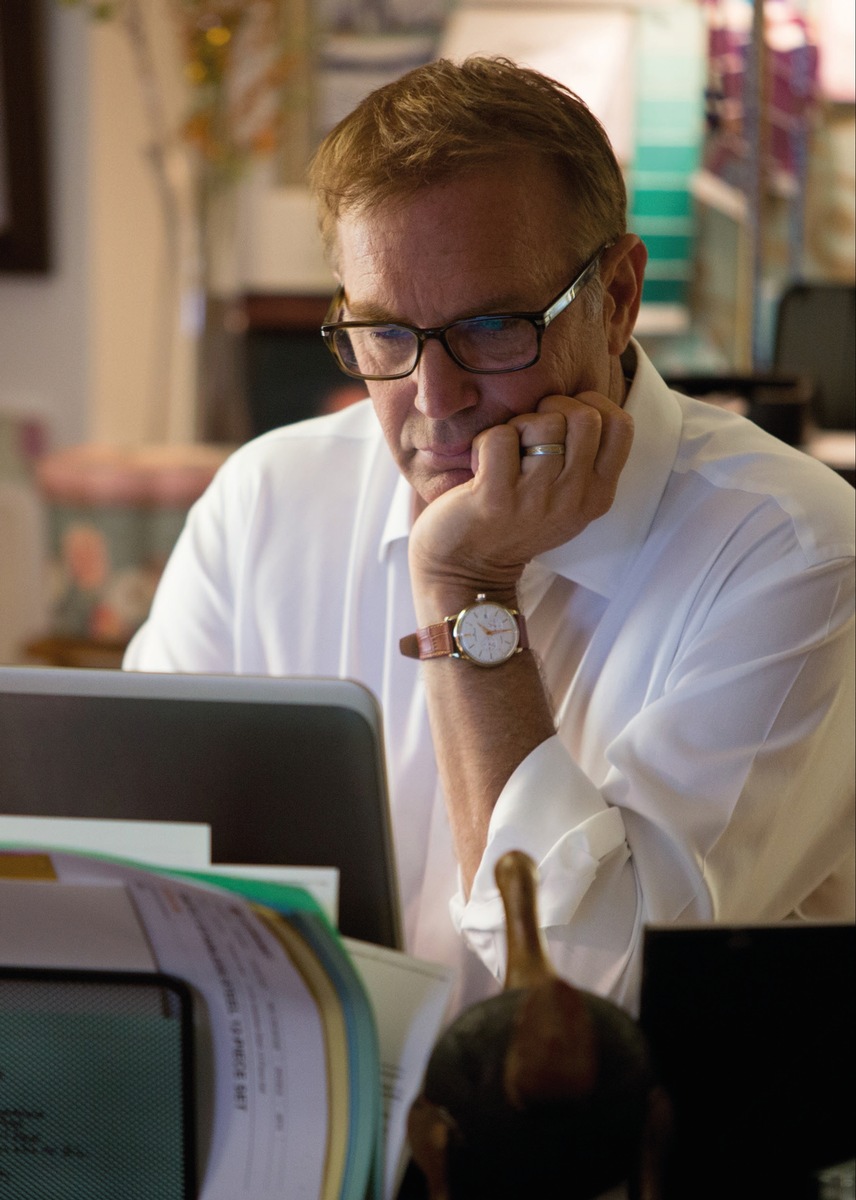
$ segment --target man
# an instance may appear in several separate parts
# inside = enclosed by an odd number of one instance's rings
[[[408,950],[458,967],[460,1005],[494,991],[504,971],[503,917],[492,865],[507,848],[524,849],[540,866],[539,916],[554,964],[574,983],[636,1007],[643,924],[687,920],[760,921],[847,914],[852,901],[852,491],[839,477],[736,416],[669,391],[633,338],[647,252],[625,225],[626,197],[619,168],[600,125],[578,99],[551,80],[503,61],[432,62],[371,95],[324,140],[311,171],[325,237],[341,285],[324,334],[348,374],[366,379],[371,400],[336,414],[273,432],[238,450],[192,513],[162,581],[149,621],[130,646],[125,665],[136,669],[355,676],[383,703],[397,856]],[[447,617],[461,613],[463,647],[485,666],[460,653]]]

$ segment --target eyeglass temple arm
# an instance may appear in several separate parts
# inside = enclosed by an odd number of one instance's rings
[[[345,292],[343,284],[339,284],[336,289],[332,297],[326,313],[321,324],[323,325],[334,323],[338,320],[345,298]]]
[[[573,302],[581,290],[588,282],[598,267],[603,250],[601,250],[591,261],[581,274],[553,303],[543,314],[544,329],[566,308]]]

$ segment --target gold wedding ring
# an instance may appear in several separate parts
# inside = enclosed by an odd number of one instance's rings
[[[564,443],[546,443],[544,444],[538,444],[524,448],[522,452],[523,456],[562,456],[565,452],[565,447]]]

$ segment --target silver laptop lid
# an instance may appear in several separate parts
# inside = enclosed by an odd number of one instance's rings
[[[212,860],[218,862],[337,867],[340,873],[339,924],[343,934],[399,949],[402,944],[379,705],[367,688],[353,680],[170,674],[32,667],[0,667],[0,811],[5,814],[204,822],[212,826]]]

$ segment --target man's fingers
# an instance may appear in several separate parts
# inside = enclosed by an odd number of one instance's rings
[[[483,431],[473,442],[474,486],[491,511],[502,508],[518,486],[536,489],[529,495],[530,506],[540,506],[538,519],[542,527],[548,510],[554,508],[566,515],[577,512],[581,528],[607,511],[613,503],[620,475],[630,451],[633,433],[632,418],[603,394],[586,391],[577,396],[549,396],[540,402],[535,413],[515,415],[509,422]]]
[[[569,450],[568,459],[590,458],[595,475],[608,477],[621,471],[628,456],[633,435],[633,421],[631,416],[606,396],[594,391],[584,391],[572,397],[557,395],[544,396],[538,407],[538,415],[564,414],[568,431],[567,441]]]
[[[579,402],[596,410],[601,416],[601,430],[599,447],[594,462],[594,470],[597,475],[608,477],[617,476],[627,461],[633,438],[633,419],[631,415],[606,397],[596,392],[584,392],[575,397]]]
[[[512,418],[508,425],[516,429],[519,439],[521,455],[526,449],[542,445],[566,445],[567,423],[564,413],[558,410],[553,412],[545,413],[524,414]]]
[[[520,442],[517,430],[510,423],[489,428],[480,433],[473,442],[472,467],[476,479],[483,486],[487,484],[496,484],[501,488],[507,488],[513,485],[519,475],[520,469]]]

